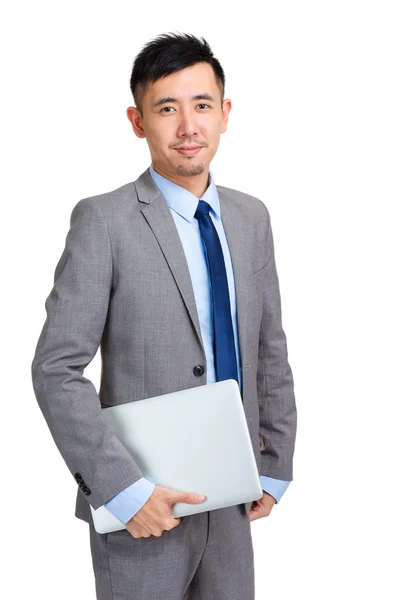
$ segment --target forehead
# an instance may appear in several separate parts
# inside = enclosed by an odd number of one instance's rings
[[[213,96],[217,101],[220,97],[220,91],[216,81],[214,72],[210,64],[206,63],[196,63],[196,64],[171,74],[150,84],[147,89],[147,100],[152,103],[162,96],[172,96],[179,100],[184,101],[197,94],[207,92]]]

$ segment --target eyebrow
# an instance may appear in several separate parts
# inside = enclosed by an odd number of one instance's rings
[[[155,102],[152,106],[152,108],[155,108],[163,104],[169,103],[172,102],[178,102],[180,101],[176,98],[169,96],[164,96],[166,97],[161,97],[157,100]],[[204,92],[191,97],[191,101],[203,100],[207,100],[213,102],[215,102],[214,98],[208,93]]]

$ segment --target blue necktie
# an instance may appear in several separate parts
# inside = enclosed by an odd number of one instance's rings
[[[208,264],[212,289],[213,323],[214,340],[213,344],[216,376],[217,381],[229,379],[234,379],[239,383],[238,378],[236,357],[227,276],[221,244],[216,230],[209,213],[210,206],[206,201],[199,200],[198,207],[194,215],[198,222],[201,235],[207,251]]]

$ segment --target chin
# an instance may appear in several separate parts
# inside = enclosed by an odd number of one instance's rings
[[[182,164],[180,163],[176,168],[176,174],[181,176],[185,176],[189,177],[199,175],[205,171],[206,167],[205,163],[190,163],[186,162]]]

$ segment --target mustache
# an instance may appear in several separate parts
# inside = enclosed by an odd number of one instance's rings
[[[177,146],[173,146],[172,148],[177,149],[184,146],[189,146],[187,147],[194,146],[198,146],[203,147],[207,146],[207,144],[203,144],[196,142],[183,142],[183,143]]]

